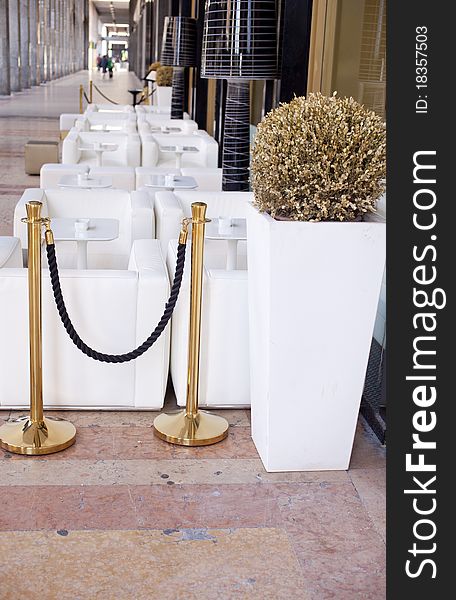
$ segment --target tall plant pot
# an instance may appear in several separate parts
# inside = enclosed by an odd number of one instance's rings
[[[171,108],[172,90],[172,86],[157,86],[155,95],[156,97],[156,105],[160,107],[166,107]]]
[[[345,470],[349,464],[368,359],[385,259],[385,224],[376,222],[339,223],[333,222],[310,223],[277,221],[249,205],[247,212],[248,240],[250,358],[251,378],[252,437],[267,471]]]

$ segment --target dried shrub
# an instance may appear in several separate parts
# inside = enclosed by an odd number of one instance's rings
[[[267,114],[258,126],[252,156],[252,183],[257,209],[269,213],[272,217],[301,221],[351,221],[359,219],[369,211],[375,211],[376,203],[384,190],[384,180],[386,176],[386,135],[385,124],[379,116],[363,107],[352,98],[326,97],[319,93],[303,97],[297,97],[289,103],[281,105]]]
[[[149,65],[149,67],[148,71],[156,71],[161,67],[161,63],[158,61],[156,61]]]
[[[157,69],[156,74],[156,82],[157,86],[169,87],[172,86],[173,67],[169,66],[162,66]]]

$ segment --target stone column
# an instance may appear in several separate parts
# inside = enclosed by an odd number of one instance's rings
[[[20,53],[20,21],[19,0],[9,0],[9,43],[10,65],[10,86],[12,92],[20,91],[22,89],[21,82]]]
[[[19,20],[20,24],[20,51],[21,73],[21,85],[23,89],[30,87],[30,35],[29,31],[30,25],[29,4],[29,0],[20,0],[20,16]]]
[[[30,0],[29,5],[29,29],[30,51],[30,85],[32,86],[37,85],[38,78],[37,67],[38,42],[37,31],[37,0]]]
[[[8,0],[4,0],[3,2],[0,2],[0,95],[10,95],[10,72],[9,49],[9,19]]]

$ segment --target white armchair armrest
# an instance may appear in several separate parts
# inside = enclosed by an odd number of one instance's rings
[[[82,116],[78,113],[64,113],[60,115],[59,123],[60,127],[60,131],[69,131],[70,129],[74,127],[76,120]]]
[[[156,192],[154,205],[155,213],[155,220],[156,236],[160,243],[163,255],[166,256],[169,242],[171,239],[175,239],[179,237],[180,227],[184,214],[181,203],[174,193],[166,191]]]
[[[30,188],[25,190],[15,207],[14,213],[13,230],[13,235],[19,238],[21,242],[22,248],[28,248],[27,225],[21,222],[21,219],[26,217],[26,203],[33,201],[39,201],[43,203],[41,215],[44,216],[48,216],[46,197],[44,190],[40,189],[34,189]]]
[[[80,158],[79,137],[78,132],[74,129],[72,129],[63,142],[62,147],[62,164],[77,164]]]
[[[140,166],[141,162],[141,140],[138,134],[128,132],[127,141],[127,166],[134,167]]]
[[[132,191],[131,196],[132,222],[132,240],[147,239],[155,238],[155,216],[152,201],[148,193],[144,191]]]
[[[142,144],[142,157],[141,166],[150,167],[154,167],[157,165],[159,152],[158,144],[153,135],[149,134],[142,134],[141,138]]]

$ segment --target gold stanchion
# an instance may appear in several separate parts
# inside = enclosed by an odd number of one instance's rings
[[[79,113],[82,114],[83,114],[83,104],[84,88],[82,84],[80,84],[79,93]]]
[[[200,350],[201,316],[203,263],[206,204],[198,202],[192,204],[191,280],[190,301],[190,314],[188,360],[187,398],[185,409],[171,413],[161,413],[154,421],[154,432],[160,438],[170,443],[187,446],[200,446],[213,444],[227,438],[229,425],[226,419],[198,409],[199,368]],[[179,239],[182,244],[186,240]]]
[[[94,81],[90,80],[89,85],[89,102],[92,103],[93,101],[93,82]]]
[[[30,415],[6,423],[0,427],[0,447],[14,453],[30,455],[42,455],[56,452],[65,449],[75,442],[76,430],[73,424],[62,419],[50,417],[45,418],[43,412],[42,382],[41,291],[41,239],[42,227],[46,220],[41,218],[42,202],[32,202],[26,203],[27,219],[23,219],[28,225],[28,267],[29,313],[30,362]]]

